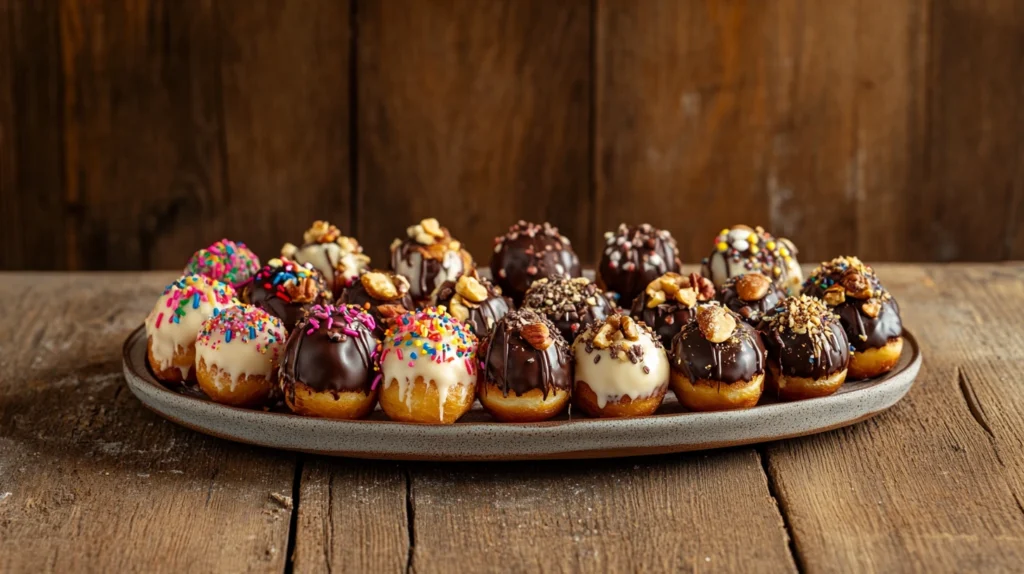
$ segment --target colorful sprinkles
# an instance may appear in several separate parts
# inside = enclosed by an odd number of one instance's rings
[[[771,278],[778,279],[785,270],[783,266],[789,264],[793,256],[783,242],[775,239],[771,234],[759,226],[752,229],[744,225],[722,229],[714,240],[714,255],[719,254],[735,263],[741,263],[746,271],[755,271],[763,273]],[[701,261],[704,266],[709,265],[710,257],[706,257]]]
[[[380,346],[380,361],[383,362],[389,353],[393,353],[402,361],[408,358],[408,366],[413,367],[417,361],[428,360],[437,364],[457,362],[462,362],[471,376],[477,372],[474,359],[477,346],[477,338],[465,325],[447,313],[445,306],[438,306],[404,314],[395,319],[394,326],[386,330],[384,342]]]
[[[853,269],[872,279],[877,279],[873,269],[854,256],[840,256],[817,266],[804,282],[804,288],[815,286],[823,290],[827,289],[836,283],[848,269]]]
[[[319,273],[310,263],[301,264],[286,258],[275,258],[268,261],[256,274],[253,279],[255,284],[259,284],[274,296],[288,303],[292,303],[294,289],[307,280],[312,279],[317,288],[313,296],[316,297],[327,290],[326,285]]]
[[[237,341],[243,344],[255,344],[256,350],[262,354],[272,352],[273,358],[277,359],[286,337],[286,331],[281,320],[258,308],[246,305],[238,305],[227,308],[204,323],[197,338],[197,344],[202,344],[213,350],[218,349],[222,342],[227,345]]]
[[[223,239],[206,248],[198,250],[186,264],[185,273],[204,275],[229,284],[236,288],[243,284],[255,275],[260,267],[259,261],[256,255],[241,242],[237,243],[227,239]]]
[[[214,316],[218,315],[221,308],[232,305],[237,304],[235,291],[231,286],[206,276],[195,274],[190,274],[179,278],[165,288],[163,295],[168,296],[166,300],[166,311],[159,311],[154,323],[155,329],[160,329],[162,325],[171,323],[178,324],[189,311],[199,309],[203,303],[208,303],[214,306]]]

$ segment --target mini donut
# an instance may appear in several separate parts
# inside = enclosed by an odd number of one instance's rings
[[[371,259],[363,253],[363,248],[356,239],[342,235],[338,228],[325,221],[317,220],[303,235],[303,243],[300,247],[287,242],[281,249],[281,256],[303,264],[310,263],[320,272],[331,289],[335,299],[338,299],[343,289],[351,285],[369,265]]]
[[[621,223],[614,232],[610,231],[604,234],[605,245],[598,270],[597,283],[601,288],[617,295],[617,304],[627,307],[645,288],[649,283],[668,272],[679,272],[681,267],[676,241],[668,231],[657,229],[647,223],[632,227]]]
[[[789,295],[799,294],[802,279],[801,270],[795,257],[796,252],[791,241],[787,239],[777,239],[759,226],[754,228],[744,225],[736,225],[730,228],[723,229],[715,239],[713,249],[710,255],[702,260],[702,274],[712,280],[716,287],[722,287],[730,278],[752,272],[759,272],[772,279],[783,292]]]
[[[446,281],[435,293],[436,304],[445,306],[450,314],[466,324],[479,339],[485,337],[494,326],[515,305],[510,299],[503,296],[501,288],[494,285],[489,281],[479,277],[475,269],[460,277],[456,282]]]
[[[442,424],[452,424],[470,409],[475,398],[477,376],[476,361],[477,339],[464,324],[450,316],[443,307],[430,307],[398,316],[393,326],[387,330],[380,352],[380,364],[382,383],[379,401],[382,409],[392,419],[397,421]]]
[[[669,272],[649,283],[645,289],[634,299],[630,313],[633,318],[650,326],[659,337],[666,349],[671,347],[673,337],[688,323],[695,319],[695,309],[697,304],[713,300],[716,291],[710,280],[695,273],[685,276],[673,272]]]
[[[281,319],[286,329],[290,332],[311,306],[331,303],[332,293],[320,272],[309,263],[302,264],[283,258],[270,259],[257,273],[252,280],[243,287],[240,294],[242,302],[260,308]]]
[[[380,340],[375,337],[376,323],[371,315],[354,306],[327,306],[315,305],[289,335],[279,370],[278,382],[287,406],[296,414],[336,419],[357,419],[366,416],[376,405],[380,375],[377,371],[376,361]]]
[[[536,310],[545,315],[559,331],[566,341],[574,341],[577,335],[593,322],[603,320],[614,312],[615,308],[597,286],[588,279],[581,277],[576,278],[543,278],[536,281],[526,293],[523,306]]]
[[[417,306],[428,306],[436,290],[446,281],[456,281],[463,273],[474,268],[474,263],[470,254],[462,248],[461,242],[453,239],[447,228],[441,227],[435,218],[428,218],[407,228],[407,237],[395,239],[390,247],[391,259],[391,269],[409,279],[411,286],[410,293]]]
[[[566,277],[581,277],[582,273],[580,262],[569,240],[559,233],[559,229],[546,222],[540,225],[520,220],[509,228],[507,233],[494,239],[495,244],[490,266],[494,281],[517,305],[521,305],[526,292],[534,281],[543,278]]]
[[[627,316],[615,314],[602,321],[593,323],[577,337],[573,345],[575,368],[573,399],[575,405],[589,415],[595,417],[633,417],[653,414],[661,404],[669,384],[670,368],[666,352],[659,339],[645,324],[637,322]]]
[[[859,379],[876,377],[893,369],[899,361],[903,348],[902,324],[898,303],[879,281],[873,269],[854,257],[838,257],[817,267],[805,282],[804,293],[821,298],[839,318],[853,351],[850,360],[848,378]]]
[[[756,328],[764,314],[778,305],[787,295],[771,279],[759,272],[751,272],[729,278],[717,291],[716,299],[726,307],[735,312],[747,323]]]
[[[228,284],[237,290],[254,276],[260,267],[259,258],[242,242],[236,242],[226,239],[222,239],[205,248],[201,249],[194,253],[185,266],[184,275],[199,274]]]
[[[266,404],[275,386],[280,357],[284,349],[286,333],[281,320],[258,308],[247,305],[237,305],[226,309],[204,322],[196,341],[196,375],[200,388],[215,402],[236,406],[258,407]]]
[[[382,338],[389,322],[395,317],[416,308],[410,294],[410,283],[405,277],[390,271],[374,270],[365,273],[355,282],[344,290],[340,299],[342,303],[356,306],[373,316],[376,322],[376,336]]]
[[[172,383],[195,381],[195,341],[203,322],[228,307],[238,304],[234,289],[229,285],[202,275],[192,274],[181,277],[168,285],[145,320],[147,336],[147,355],[150,366],[155,376],[162,381]]]
[[[671,354],[671,385],[680,403],[693,411],[714,411],[749,408],[756,405],[762,393],[765,378],[766,350],[757,331],[737,314],[714,302],[698,306],[696,313],[696,320],[686,325],[674,339]]]
[[[547,420],[564,410],[569,401],[573,381],[572,372],[572,356],[568,344],[545,316],[531,309],[508,312],[496,325],[488,338],[482,340],[480,345],[481,375],[478,396],[483,407],[499,421],[528,422]]]
[[[787,298],[772,310],[765,314],[758,328],[768,352],[768,387],[782,400],[798,400],[830,395],[838,390],[846,379],[850,356],[849,343],[838,317],[829,310],[821,300],[803,295]]]

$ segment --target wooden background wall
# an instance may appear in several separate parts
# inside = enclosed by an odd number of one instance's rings
[[[585,258],[594,258],[602,232],[622,221],[648,221],[674,231],[688,262],[703,256],[716,230],[735,222],[759,223],[796,241],[806,262],[853,251],[871,260],[990,260],[1024,257],[1024,1],[1010,0],[0,0],[0,269],[125,269],[178,267],[193,250],[223,236],[245,240],[265,255],[296,239],[313,218],[328,218],[361,240],[375,259],[412,220],[435,214],[485,262],[492,238],[518,217],[559,224]]]

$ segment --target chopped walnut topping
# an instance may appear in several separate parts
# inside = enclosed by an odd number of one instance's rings
[[[375,299],[386,301],[390,301],[399,299],[409,292],[410,285],[407,279],[400,275],[388,272],[378,271],[371,271],[364,274],[360,277],[360,282],[366,290],[369,295]]]
[[[833,307],[837,306],[845,302],[846,298],[846,289],[840,285],[834,285],[826,290],[823,296],[824,301],[828,306]]]
[[[692,273],[688,276],[683,276],[677,273],[669,272],[649,283],[645,290],[648,300],[646,304],[646,308],[653,308],[668,301],[676,301],[687,307],[693,307],[698,302],[704,302],[713,299],[715,294],[715,289],[712,282],[696,273]]]
[[[858,299],[869,299],[872,295],[871,282],[868,276],[862,272],[854,269],[848,269],[842,276],[839,283],[845,289],[846,295]]]

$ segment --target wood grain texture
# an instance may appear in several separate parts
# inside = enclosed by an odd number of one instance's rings
[[[291,495],[295,457],[291,454],[240,446],[185,430],[150,413],[126,390],[118,357],[123,337],[143,319],[170,275],[2,275],[0,284],[0,572],[238,571],[279,572],[284,568],[291,512],[273,500],[270,494]]]
[[[348,571],[355,572],[406,572],[409,555],[407,504],[408,476],[399,463],[315,457],[306,457],[302,478],[294,558],[294,571],[299,573]]]
[[[767,486],[757,453],[750,448],[725,450],[715,453],[614,460],[486,464],[410,465],[414,525],[411,569],[417,572],[449,572],[455,559],[463,571],[563,572],[582,571],[720,571],[775,572],[795,571],[781,517]]]
[[[1008,457],[1021,457],[1020,433],[1011,427],[1000,429],[1002,452],[993,445],[994,436],[975,417],[962,389],[965,372],[971,388],[985,393],[985,412],[1001,412],[1001,422],[1019,422],[1023,410],[1008,388],[1006,376],[994,376],[992,359],[1009,356],[1008,362],[995,364],[1019,373],[1021,342],[1000,307],[1010,301],[1016,317],[1024,303],[1019,287],[1024,267],[1009,267],[1001,280],[989,273],[971,274],[980,282],[970,281],[972,287],[956,294],[948,282],[965,271],[964,267],[925,269],[899,266],[880,266],[879,274],[900,303],[904,322],[920,335],[925,364],[911,393],[894,408],[865,423],[831,433],[774,444],[767,448],[768,469],[793,532],[800,561],[807,571],[851,570],[885,572],[912,570],[933,572],[1008,571],[1024,561],[1024,509],[1020,506],[1021,466]],[[983,291],[1005,294],[997,308],[992,299],[977,300]],[[992,287],[979,287],[986,281],[996,281]]]
[[[61,46],[56,3],[27,0],[3,0],[0,4],[0,99],[0,180],[0,268],[31,269],[66,269],[66,246],[64,237],[70,212],[63,201],[62,144],[63,114],[61,60]]]
[[[590,3],[586,0],[547,2],[543,0],[479,2],[435,1],[364,2],[358,6],[357,49],[358,235],[381,266],[392,239],[423,217],[437,216],[482,264],[489,261],[493,239],[518,218],[552,221],[573,241],[583,257],[589,257],[591,208],[589,199]]]
[[[1020,219],[1024,190],[1024,86],[1018,71],[1024,68],[1024,5],[1014,0],[985,1],[956,0],[932,3],[931,28],[928,163],[929,180],[924,193],[915,197],[919,206],[913,238],[930,259],[942,261],[965,259],[982,261],[1024,256],[1024,234]]]

